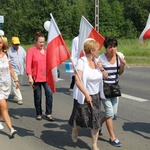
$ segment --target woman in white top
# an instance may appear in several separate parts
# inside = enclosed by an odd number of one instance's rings
[[[98,56],[99,52],[99,43],[93,39],[89,38],[91,39],[87,39],[84,43],[84,48],[85,56],[80,58],[78,61],[76,66],[78,74],[75,75],[75,81],[76,85],[75,85],[73,93],[73,97],[76,101],[76,103],[73,108],[73,110],[71,116],[69,120],[69,124],[73,127],[72,130],[72,138],[73,142],[77,142],[78,134],[78,130],[82,127],[91,128],[91,134],[93,142],[92,147],[93,150],[99,150],[97,146],[98,134],[98,133],[100,126],[100,120],[101,104],[101,100],[104,96],[103,89],[103,78],[107,78],[107,73],[102,66],[101,62],[97,63],[96,62],[96,57]]]
[[[10,64],[8,57],[6,53],[6,52],[8,49],[8,45],[7,43],[1,35],[0,37],[0,119],[3,118],[7,126],[10,131],[10,136],[11,138],[14,137],[14,133],[15,135],[17,131],[12,128],[10,117],[8,112],[7,103],[6,99],[7,100],[10,93],[11,87],[11,79],[10,74],[14,80],[14,81],[16,84],[16,88],[19,88],[19,84],[17,80],[16,79],[14,72],[11,65]],[[0,124],[1,125],[1,129],[3,128],[2,124]]]

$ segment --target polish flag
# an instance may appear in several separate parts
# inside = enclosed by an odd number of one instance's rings
[[[52,15],[53,14],[49,14],[51,15],[50,28],[49,26],[48,39],[47,50],[46,67],[46,76],[47,82],[54,94],[56,92],[55,83],[53,83],[58,81],[57,72],[57,66],[58,66],[63,62],[70,58],[70,52],[69,52],[67,47],[60,32],[54,19]]]
[[[84,41],[88,38],[92,38],[96,40],[98,43],[99,41],[100,46],[100,50],[103,45],[104,39],[104,37],[90,24],[84,16],[83,15],[80,22],[79,37],[79,43],[78,47],[79,51],[78,58],[82,56],[83,56],[84,50],[83,52],[84,46]]]
[[[149,15],[146,26],[145,27],[139,38],[140,43],[143,43],[143,40],[145,40],[149,38],[150,38],[150,13]]]

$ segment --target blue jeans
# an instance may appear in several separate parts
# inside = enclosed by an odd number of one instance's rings
[[[117,114],[119,99],[119,97],[113,97],[115,98],[110,98],[102,99],[102,101],[105,111],[106,114],[106,118],[114,118]]]
[[[48,115],[52,114],[52,109],[53,99],[53,95],[52,91],[46,82],[35,82],[34,84],[35,88],[34,93],[34,103],[36,110],[36,114],[38,115],[42,115],[42,108],[41,104],[42,100],[42,91],[41,87],[43,86],[44,90],[45,90],[46,102],[46,110],[45,114]]]

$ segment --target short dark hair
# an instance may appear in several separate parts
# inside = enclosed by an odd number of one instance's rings
[[[113,46],[117,47],[118,46],[118,42],[116,38],[112,37],[108,37],[106,38],[105,38],[104,42],[104,46],[107,50],[108,46]]]

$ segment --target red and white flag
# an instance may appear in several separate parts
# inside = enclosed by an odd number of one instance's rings
[[[51,15],[51,19],[50,24],[48,35],[47,55],[46,64],[46,76],[47,82],[54,94],[56,92],[55,83],[53,82],[57,82],[58,78],[57,77],[57,66],[58,66],[63,62],[70,58],[70,52],[69,52],[67,47],[60,32],[54,19],[52,15],[53,14],[49,14]]]
[[[78,59],[82,54],[83,56],[84,42],[87,38],[92,38],[96,40],[98,43],[99,41],[100,47],[101,48],[103,46],[104,38],[94,27],[90,24],[84,16],[83,15],[80,22],[79,37],[79,43],[78,47],[79,51],[79,53],[78,57],[79,55]]]
[[[149,38],[150,38],[150,13],[145,27],[139,38],[140,43],[143,43],[143,40],[145,40]]]

